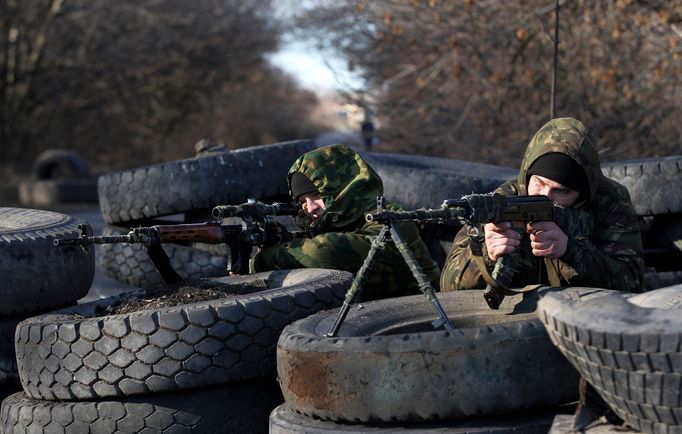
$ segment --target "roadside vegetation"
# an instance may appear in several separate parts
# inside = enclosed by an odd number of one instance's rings
[[[314,136],[326,128],[311,119],[319,98],[267,61],[267,55],[277,50],[284,34],[294,30],[316,42],[331,55],[340,56],[365,79],[366,90],[345,89],[347,98],[371,109],[381,143],[374,150],[444,156],[463,160],[516,166],[530,134],[549,118],[554,16],[553,0],[505,0],[405,0],[315,2],[290,22],[275,15],[279,1],[199,0],[120,0],[7,0],[0,2],[0,177],[27,173],[38,154],[48,148],[69,148],[81,154],[98,172],[190,157],[198,140],[205,138],[236,148]],[[583,119],[601,140],[600,149],[604,161],[679,154],[682,125],[678,102],[682,99],[682,0],[565,0],[561,1],[557,115]]]

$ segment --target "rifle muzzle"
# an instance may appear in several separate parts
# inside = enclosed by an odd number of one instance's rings
[[[223,218],[230,217],[234,215],[236,211],[237,206],[225,205],[220,205],[222,206],[217,206],[212,209],[212,216],[215,218]]]

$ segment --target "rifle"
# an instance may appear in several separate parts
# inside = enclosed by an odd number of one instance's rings
[[[507,221],[529,223],[544,221],[554,221],[561,227],[571,233],[579,232],[584,233],[591,232],[591,218],[575,218],[577,214],[586,212],[573,208],[566,208],[557,204],[545,196],[505,196],[491,193],[489,194],[473,194],[457,199],[446,199],[440,209],[426,209],[392,212],[383,210],[366,216],[366,221],[375,221],[383,223],[404,221],[444,223],[454,221],[469,225],[469,235],[472,239],[472,248],[479,248],[482,237],[478,228],[481,224]],[[498,259],[492,272],[489,277],[486,269],[480,271],[487,282],[484,297],[489,307],[497,310],[506,295],[516,295],[527,290],[509,288],[518,267],[518,251]],[[577,223],[582,226],[574,227]]]
[[[372,241],[369,252],[357,273],[351,287],[346,294],[342,307],[330,330],[327,334],[328,337],[335,337],[354,300],[362,290],[364,283],[365,276],[369,271],[377,252],[385,246],[387,239],[392,240],[415,278],[421,291],[436,311],[438,318],[432,322],[432,326],[436,329],[442,326],[453,332],[454,327],[436,296],[435,291],[421,269],[416,259],[393,224],[395,220],[388,218],[381,221],[384,225],[380,232]],[[391,211],[384,211],[383,204],[383,197],[379,196],[377,200],[377,214],[368,214],[365,218],[369,221],[373,221],[369,216],[376,215],[392,215]]]
[[[93,236],[88,224],[79,224],[80,236],[54,239],[54,244],[61,247],[68,246],[79,246],[88,252],[91,245],[100,244],[127,243],[144,245],[150,258],[166,283],[174,283],[184,280],[177,275],[161,245],[165,243],[199,242],[210,244],[229,244],[230,256],[229,274],[248,274],[248,260],[253,246],[271,245],[280,241],[288,241],[301,234],[288,232],[274,217],[278,215],[296,215],[300,209],[295,203],[276,203],[269,205],[251,200],[241,205],[220,205],[213,208],[212,215],[217,219],[232,217],[242,218],[242,224],[222,224],[219,220],[192,224],[162,225],[133,228],[128,234],[109,236]]]

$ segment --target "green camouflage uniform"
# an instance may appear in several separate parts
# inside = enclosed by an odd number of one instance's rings
[[[511,286],[518,287],[538,283],[549,284],[549,272],[560,279],[561,286],[588,286],[635,292],[641,292],[644,267],[642,242],[638,220],[626,188],[603,175],[599,163],[595,139],[582,123],[572,118],[560,118],[548,122],[537,132],[528,145],[517,180],[509,181],[500,186],[495,192],[508,196],[527,195],[527,170],[543,154],[558,152],[570,156],[584,168],[589,183],[590,195],[586,198],[580,197],[573,207],[587,211],[579,214],[593,220],[588,223],[574,227],[592,227],[588,234],[561,227],[569,238],[567,249],[564,255],[558,259],[539,258],[532,255],[528,237],[524,235],[520,249],[520,264]],[[485,283],[474,259],[470,243],[475,242],[466,234],[466,226],[456,235],[441,276],[441,290],[446,291],[462,289],[485,288]],[[484,261],[489,271],[495,266],[486,253],[485,243],[481,240]]]
[[[344,145],[332,145],[306,153],[294,163],[289,172],[289,186],[293,172],[301,172],[317,187],[325,205],[325,214],[316,222],[307,221],[307,227],[314,236],[264,248],[254,257],[254,271],[303,268],[324,268],[344,270],[354,273],[358,271],[369,251],[372,237],[377,236],[383,225],[365,221],[365,214],[375,209],[377,196],[382,195],[383,185],[379,176],[359,155]],[[379,251],[365,282],[363,300],[391,297],[419,293],[417,283],[394,244],[387,242],[385,248]],[[394,226],[414,254],[424,273],[437,290],[440,271],[420,237],[416,225],[412,223],[402,223]],[[399,209],[395,204],[389,204],[385,207],[394,211]]]

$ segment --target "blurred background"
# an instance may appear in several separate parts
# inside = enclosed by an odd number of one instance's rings
[[[94,174],[194,156],[196,142],[221,144],[230,149],[316,136],[323,145],[343,137],[362,146],[361,130],[372,128],[372,151],[412,153],[512,166],[518,165],[528,139],[550,116],[550,97],[555,9],[553,0],[337,0],[331,1],[241,0],[0,0],[0,203],[11,203],[18,181],[29,176],[37,156],[47,149],[70,149],[82,157]],[[682,131],[682,0],[561,0],[557,116],[574,116],[585,122],[600,140],[600,152],[605,161],[680,154]]]

